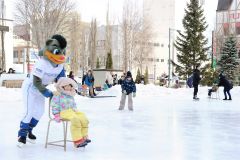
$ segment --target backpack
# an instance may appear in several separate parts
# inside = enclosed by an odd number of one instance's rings
[[[191,75],[187,80],[187,82],[186,82],[189,88],[192,88],[193,86],[193,75]]]

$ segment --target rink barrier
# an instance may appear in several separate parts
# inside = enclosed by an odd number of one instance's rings
[[[21,88],[23,81],[24,80],[3,80],[2,85],[3,86],[5,86],[7,88]]]

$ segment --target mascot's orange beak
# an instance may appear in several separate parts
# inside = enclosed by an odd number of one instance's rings
[[[56,55],[51,53],[51,52],[47,50],[46,49],[45,54],[48,58],[49,60],[56,64],[61,64],[65,62],[65,56],[63,55]]]

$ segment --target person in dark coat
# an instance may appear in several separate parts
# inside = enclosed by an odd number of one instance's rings
[[[85,83],[85,81],[87,74],[84,74],[82,78],[82,85],[86,84]]]
[[[198,86],[199,84],[201,79],[200,76],[200,71],[198,70],[198,66],[194,69],[193,74],[193,86],[194,88],[193,99],[200,99],[198,98],[197,97],[198,90]]]
[[[135,97],[136,95],[136,86],[133,80],[132,75],[130,71],[128,71],[126,77],[123,82],[121,86],[122,90],[122,94],[120,104],[119,110],[123,110],[125,106],[126,97],[128,97],[128,109],[131,111],[133,111],[133,102],[132,97]]]
[[[121,85],[122,85],[123,81],[124,81],[125,77],[123,74],[119,80],[118,79],[118,84]]]
[[[232,98],[230,92],[230,91],[233,87],[233,85],[227,80],[225,76],[221,73],[219,76],[219,82],[218,86],[223,86],[224,88],[224,90],[223,90],[225,98],[222,100],[232,100]],[[229,97],[229,99],[227,99],[227,98],[227,93]]]

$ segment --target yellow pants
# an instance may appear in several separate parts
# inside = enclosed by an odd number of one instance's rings
[[[71,127],[70,127],[72,138],[73,141],[77,141],[83,138],[88,136],[88,126],[89,122],[87,118],[84,113],[78,111],[76,112],[73,110],[72,109],[68,109],[60,112],[60,116],[63,120],[64,119],[71,121]]]

